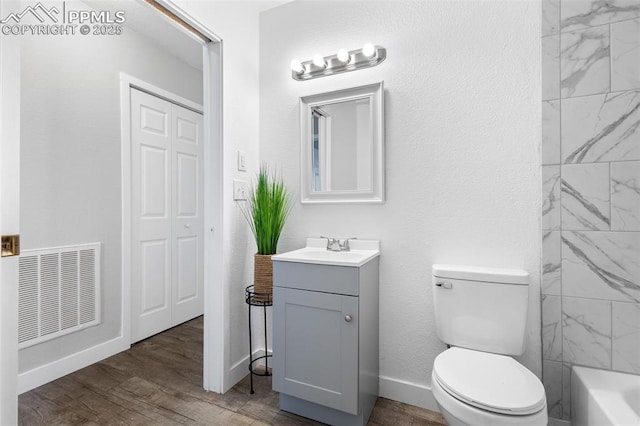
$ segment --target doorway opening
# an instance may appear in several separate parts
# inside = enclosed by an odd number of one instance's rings
[[[50,344],[36,345],[19,352],[18,394],[129,348],[131,342],[130,259],[125,256],[132,229],[122,215],[122,208],[132,201],[124,186],[127,171],[124,162],[127,155],[120,142],[125,131],[121,126],[124,108],[121,108],[122,87],[120,73],[136,76],[123,79],[141,86],[145,86],[141,78],[180,96],[182,106],[198,105],[202,113],[202,133],[203,149],[200,155],[201,217],[198,221],[201,256],[212,261],[201,262],[189,272],[201,276],[202,287],[199,291],[205,298],[203,388],[218,392],[222,391],[222,361],[224,328],[220,249],[222,245],[221,152],[221,41],[184,11],[173,7],[171,12],[205,34],[210,41],[194,38],[144,2],[130,0],[122,1],[65,1],[66,8],[112,12],[116,9],[124,11],[127,24],[119,35],[33,37],[22,46],[21,141],[21,225],[23,248],[39,248],[94,241],[102,243],[102,316],[100,324],[62,337]],[[185,236],[182,244],[189,251],[192,237]],[[188,289],[182,288],[183,300],[189,299]],[[180,224],[186,229],[196,226],[191,223]]]

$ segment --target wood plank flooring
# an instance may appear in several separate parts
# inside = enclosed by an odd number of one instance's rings
[[[271,425],[318,425],[319,423],[281,411],[278,407],[278,394],[271,390],[271,377],[254,377],[255,395],[249,395],[249,376],[224,395],[203,391],[202,386],[202,349],[203,323],[200,317],[136,344],[131,349],[23,394],[19,398],[19,420],[21,425]],[[379,398],[368,425],[417,425],[434,426],[446,424],[440,414],[383,398]]]

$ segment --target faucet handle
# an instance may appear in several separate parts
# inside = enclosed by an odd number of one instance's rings
[[[357,239],[357,237],[351,237],[346,239],[341,243],[339,243],[341,250],[345,251],[349,251],[350,249],[349,241],[352,240]]]
[[[332,238],[324,236],[320,236],[320,238],[323,238],[327,240],[327,244],[326,248],[327,250],[331,250],[332,245],[334,245],[335,244],[337,240],[334,238]]]

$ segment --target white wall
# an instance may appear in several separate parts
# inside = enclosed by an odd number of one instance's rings
[[[119,72],[124,72],[198,103],[202,103],[202,73],[163,51],[149,40],[126,28],[121,36],[26,36],[22,38],[21,157],[21,217],[23,249],[40,248],[92,242],[103,242],[102,265],[102,325],[21,350],[19,356],[19,369],[21,373],[112,339],[121,333],[121,188],[120,93]],[[82,9],[87,8],[81,3],[67,2],[67,8]]]
[[[432,263],[454,263],[524,268],[531,274],[527,351],[521,361],[540,375],[539,253],[540,193],[539,147],[540,129],[539,1],[394,1],[358,2],[296,1],[262,13],[260,23],[260,159],[282,167],[287,185],[299,193],[299,154],[298,97],[385,80],[386,200],[385,205],[296,205],[282,240],[281,250],[299,248],[307,236],[330,235],[380,239],[382,248],[380,268],[380,356],[381,394],[427,407],[432,360],[446,347],[436,336],[430,283]],[[387,48],[387,59],[377,67],[303,82],[292,80],[288,63],[294,58],[307,61],[316,53],[329,56],[341,48],[349,50],[361,47],[367,41]]]

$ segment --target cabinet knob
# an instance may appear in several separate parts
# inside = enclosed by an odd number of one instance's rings
[[[347,322],[351,322],[352,320],[352,316],[350,315],[346,315],[345,317],[345,321]]]

